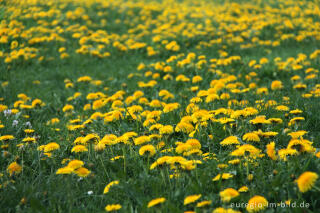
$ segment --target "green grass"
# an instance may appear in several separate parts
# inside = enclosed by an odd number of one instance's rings
[[[319,152],[320,133],[319,92],[308,99],[301,96],[319,87],[319,75],[315,70],[316,78],[305,80],[307,68],[318,69],[320,62],[319,55],[314,59],[310,59],[309,55],[319,49],[319,34],[308,37],[299,42],[295,39],[281,40],[281,34],[290,33],[295,36],[304,33],[316,32],[287,11],[292,6],[300,7],[301,19],[306,20],[310,18],[313,25],[319,22],[319,14],[308,15],[306,8],[319,8],[317,1],[302,1],[307,7],[295,1],[268,1],[257,3],[253,1],[200,1],[180,1],[184,10],[178,11],[177,4],[164,1],[130,3],[131,1],[112,1],[108,4],[102,1],[78,2],[40,2],[36,3],[39,11],[58,10],[62,13],[58,17],[28,18],[23,15],[35,13],[29,4],[7,3],[0,2],[0,20],[7,23],[14,20],[19,21],[24,27],[18,27],[20,31],[26,32],[36,26],[53,29],[45,24],[36,22],[40,20],[50,23],[56,19],[63,32],[52,31],[65,38],[65,42],[51,41],[34,44],[27,43],[32,38],[24,37],[21,33],[8,35],[8,43],[0,43],[0,83],[9,82],[0,87],[0,103],[13,109],[19,93],[24,93],[33,100],[37,98],[44,102],[45,106],[19,110],[19,114],[7,116],[0,111],[0,124],[5,125],[0,131],[0,136],[12,135],[16,138],[9,142],[9,147],[1,146],[0,168],[0,212],[103,212],[107,204],[122,204],[121,212],[180,212],[191,210],[198,212],[210,212],[219,207],[229,208],[236,203],[245,203],[256,194],[266,198],[269,203],[292,202],[309,204],[309,208],[268,208],[264,212],[316,212],[320,207],[317,189],[320,185],[318,180],[313,188],[302,194],[294,181],[306,170],[320,174],[319,158],[314,155]],[[140,112],[141,120],[135,120],[125,114],[131,105],[142,105],[143,111],[162,110],[141,104],[136,100],[129,104],[124,103],[124,118],[106,124],[103,119],[95,119],[82,130],[68,131],[69,121],[80,117],[82,124],[95,112],[106,113],[112,111],[111,102],[96,110],[83,110],[84,105],[93,101],[85,98],[89,93],[102,92],[109,97],[121,90],[125,91],[123,102],[136,91],[141,90],[149,101],[158,99],[166,103],[180,103],[180,108],[168,113],[162,113],[157,123],[176,127],[182,117],[188,115],[186,109],[192,98],[197,96],[197,92],[190,91],[191,86],[198,86],[200,90],[209,90],[211,80],[222,80],[219,70],[226,75],[235,75],[237,79],[224,85],[237,82],[239,90],[248,88],[250,83],[256,83],[258,88],[265,87],[269,89],[268,95],[258,94],[254,88],[244,93],[234,93],[225,86],[216,94],[229,93],[232,100],[248,100],[247,106],[228,106],[228,100],[216,100],[210,103],[205,102],[206,96],[198,105],[200,109],[210,111],[225,108],[236,110],[253,107],[258,109],[258,115],[264,115],[268,118],[281,118],[284,123],[258,126],[249,123],[256,115],[235,119],[232,126],[208,119],[207,126],[201,126],[199,122],[193,120],[193,126],[200,125],[193,137],[201,142],[201,152],[215,154],[215,159],[206,160],[201,154],[184,157],[189,160],[201,160],[202,164],[191,170],[176,169],[180,178],[169,178],[175,171],[167,165],[150,171],[150,165],[163,156],[183,156],[175,151],[165,153],[159,150],[151,157],[139,155],[140,146],[136,146],[131,139],[129,144],[118,143],[95,152],[95,143],[87,143],[88,152],[80,153],[71,152],[74,140],[78,137],[96,133],[102,138],[109,133],[119,137],[125,133],[133,131],[139,136],[159,133],[142,125],[146,118]],[[276,151],[286,148],[291,138],[287,133],[299,130],[309,131],[303,138],[313,142],[314,152],[301,152],[284,160],[271,161],[266,152],[266,145],[272,141],[276,142]],[[110,52],[110,56],[100,58],[93,55],[75,53],[81,46],[78,38],[72,37],[75,32],[83,33],[82,37],[92,35],[100,30],[106,31],[109,42],[104,50]],[[242,163],[234,165],[227,162],[236,158],[230,155],[236,146],[223,146],[219,143],[230,135],[237,136],[242,144],[253,144],[264,156],[252,158],[245,155],[239,158]],[[65,175],[56,174],[58,169],[66,165],[60,162],[66,158],[82,160],[92,174],[82,179],[75,174]],[[28,47],[38,48],[37,56],[25,61],[22,56],[6,64],[5,59],[13,50],[9,47],[14,40]],[[162,135],[160,139],[152,139],[150,143],[155,146],[162,140],[167,145],[162,149],[177,148],[177,141],[184,142],[191,138],[187,133],[175,131],[168,135]],[[258,130],[279,132],[277,136],[270,138],[262,137],[259,143],[241,141],[243,134]],[[303,112],[297,116],[279,111],[272,107],[259,109],[258,102],[273,100],[279,105],[287,105],[291,110],[299,109]],[[227,203],[222,202],[219,193],[226,188],[238,189],[245,185],[250,189]],[[297,61],[299,53],[307,56],[299,70],[294,70],[290,64],[282,71],[273,59],[280,57],[283,62],[288,62],[290,57]],[[196,207],[196,203],[183,205],[184,197],[195,194],[203,195],[198,201],[211,200],[212,204],[202,208]],[[117,40],[129,48],[129,38],[136,42],[144,42],[147,46],[136,50],[120,51],[113,45]],[[206,58],[206,63],[197,68],[198,58],[182,68],[177,63],[184,60],[189,52]],[[229,24],[240,25],[239,18],[244,18],[248,7],[251,11],[248,15],[257,19],[248,19],[248,27],[232,33]],[[35,131],[36,143],[18,147],[26,136],[27,121]],[[37,147],[56,141],[61,148],[52,152],[52,157],[46,157]],[[172,80],[164,80],[165,72],[157,70],[152,64],[159,62],[172,66]],[[212,68],[210,59],[221,59],[240,55],[240,60]],[[197,83],[175,81],[180,73],[189,78],[199,75],[204,79]],[[280,41],[280,46],[262,45],[252,42],[256,30],[261,41]],[[9,164],[15,161],[23,167],[21,173],[12,175],[6,170]],[[181,46],[178,52],[167,50],[162,40],[175,41]],[[297,74],[308,88],[304,90],[293,89],[295,82],[290,79]],[[97,85],[76,81],[79,77],[87,75],[104,83]],[[251,60],[259,60],[265,57],[270,61],[259,69],[248,66]],[[86,11],[74,19],[68,19],[67,12],[73,10],[82,6]],[[148,202],[156,197],[165,197],[166,201],[158,206],[147,208]],[[234,178],[213,182],[212,178],[221,173],[232,173]],[[138,81],[148,82],[155,79],[158,83],[151,88],[138,88]],[[239,43],[230,38],[230,34],[236,36],[242,33],[253,33],[249,37],[243,36],[244,42]],[[200,42],[206,42],[223,37],[222,42],[198,49]],[[159,96],[159,92],[165,89],[172,93],[175,98],[166,100]],[[109,193],[103,194],[104,187],[113,180],[119,180],[119,185],[112,186]],[[280,90],[272,91],[270,84],[279,79],[284,87]],[[287,18],[297,25],[292,29],[280,29]],[[86,26],[89,30],[67,31],[68,27],[77,24]],[[195,25],[191,27],[185,27],[189,34],[174,29],[182,23]],[[62,110],[66,104],[74,105],[74,113],[69,115]],[[92,39],[85,44],[95,49],[103,42]],[[59,47],[66,47],[69,58],[60,59]],[[289,126],[290,118],[302,116],[305,120]],[[32,37],[49,36],[53,33],[42,33],[37,29]],[[173,62],[166,62],[169,56],[185,54]],[[156,79],[144,75],[148,70],[161,76]],[[14,31],[15,25],[2,24],[0,29],[9,28],[10,33]],[[159,53],[149,57],[147,47],[152,47]],[[54,117],[61,119],[57,125],[46,125]],[[74,88],[65,88],[65,78],[74,83]],[[169,27],[162,32],[157,32],[157,27],[169,23]],[[252,24],[267,24],[263,29],[253,29]],[[72,101],[67,99],[79,91],[82,95]],[[275,8],[285,8],[275,12],[269,12],[268,4]],[[15,8],[16,12],[22,7],[22,13],[16,16],[9,8]],[[235,11],[232,2],[239,2],[239,13]],[[161,42],[153,42],[153,36],[161,35]],[[231,114],[219,114],[213,118],[231,117]],[[254,72],[258,75],[249,80],[245,77]],[[140,63],[144,63],[147,67],[137,72]],[[254,45],[250,48],[241,48],[242,43]],[[218,53],[223,49],[229,56],[223,57]],[[100,24],[102,19],[107,19],[107,27]],[[120,155],[125,157],[114,161],[110,159]],[[237,211],[246,212],[246,208],[232,208]],[[92,23],[87,22],[83,16],[87,14]],[[212,20],[212,27],[206,25],[206,20]],[[253,175],[252,181],[247,180],[249,174]],[[287,104],[282,97],[290,97]],[[228,168],[222,168],[220,164],[228,164]],[[41,84],[34,84],[34,80],[39,80]],[[128,78],[131,73],[139,75]],[[219,19],[219,15],[224,15],[225,19]],[[0,146],[8,142],[0,141]],[[197,28],[198,23],[205,26]],[[278,19],[271,17],[276,14]]]

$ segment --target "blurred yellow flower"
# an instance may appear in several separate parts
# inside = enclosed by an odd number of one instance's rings
[[[300,192],[304,193],[310,190],[315,184],[318,178],[318,175],[316,173],[307,171],[300,175],[298,179],[295,181],[297,184]]]
[[[213,181],[219,181],[220,179],[224,180],[232,178],[234,175],[227,173],[222,173],[224,174],[220,174],[216,176],[216,177],[211,180]]]
[[[104,192],[102,193],[107,194],[108,193],[111,187],[111,186],[116,185],[120,184],[119,183],[119,181],[117,180],[115,181],[113,181],[106,185],[105,189],[104,187]]]
[[[60,145],[55,142],[50,142],[52,143],[47,143],[49,144],[45,145],[44,150],[44,152],[50,152],[55,150],[60,149]]]
[[[121,209],[123,207],[119,204],[109,204],[111,205],[107,205],[105,208],[105,209],[107,212],[114,211]]]
[[[149,208],[164,202],[166,201],[166,198],[162,197],[161,198],[157,198],[150,201],[149,202],[147,206]]]
[[[187,205],[196,201],[203,195],[199,194],[197,195],[193,195],[187,196],[184,200],[184,205]]]
[[[71,151],[72,152],[78,153],[79,152],[86,152],[89,150],[83,145],[77,145],[73,147]]]
[[[152,145],[146,145],[142,146],[139,150],[139,155],[145,155],[146,151],[148,154],[148,156],[152,156],[155,155],[156,151],[155,147]]]
[[[92,172],[86,168],[82,167],[79,168],[75,170],[74,169],[74,173],[78,175],[80,177],[86,177]]]
[[[22,171],[22,167],[16,162],[12,162],[7,168],[8,173],[9,171],[10,176],[12,176],[14,174],[18,174]]]
[[[266,209],[268,205],[268,202],[264,197],[256,195],[257,196],[252,197],[248,202],[248,204],[246,208],[246,209],[249,213],[256,212]]]
[[[239,196],[239,192],[236,190],[232,188],[228,188],[224,190],[219,193],[220,197],[223,202],[228,202],[233,198]]]

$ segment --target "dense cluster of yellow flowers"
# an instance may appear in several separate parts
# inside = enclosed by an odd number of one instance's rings
[[[0,22],[0,62],[9,70],[20,64],[31,63],[68,62],[85,58],[111,63],[111,57],[139,55],[145,59],[138,62],[138,66],[128,72],[127,79],[119,80],[123,87],[112,87],[109,79],[98,79],[90,74],[64,80],[64,92],[56,94],[62,99],[56,109],[45,100],[29,97],[28,92],[13,94],[15,98],[11,104],[0,96],[0,144],[6,167],[0,173],[0,189],[6,186],[1,177],[5,173],[11,178],[19,178],[27,167],[32,167],[23,158],[24,150],[36,151],[43,162],[63,158],[57,167],[50,164],[56,176],[86,179],[98,177],[101,171],[109,175],[109,168],[104,167],[104,161],[121,168],[126,177],[128,160],[144,166],[146,174],[167,178],[163,183],[174,183],[185,180],[191,174],[196,174],[201,188],[187,193],[180,205],[187,209],[207,208],[214,212],[256,212],[268,208],[268,200],[276,199],[272,193],[256,195],[251,192],[256,177],[264,175],[253,172],[259,167],[269,165],[273,168],[285,165],[290,168],[302,159],[308,159],[306,167],[291,170],[293,177],[302,174],[294,183],[289,177],[281,178],[296,190],[285,193],[286,199],[300,199],[303,193],[318,189],[317,184],[319,169],[311,173],[309,163],[320,159],[319,140],[313,130],[305,129],[311,120],[307,105],[297,105],[300,100],[319,104],[320,92],[319,69],[320,47],[315,45],[310,50],[283,57],[277,55],[278,49],[291,45],[303,46],[307,42],[320,42],[320,7],[312,1],[279,1],[280,7],[274,7],[260,0],[258,4],[248,2],[241,4],[228,2],[221,4],[205,1],[187,0],[183,2],[169,0],[157,1],[51,0],[47,1],[33,0],[12,0],[6,6],[5,18]],[[162,208],[171,198],[157,193],[144,204],[147,208]],[[109,180],[103,191],[105,197],[129,180],[123,180],[112,175],[108,176]],[[107,212],[121,210],[129,201],[118,200],[119,204],[108,204],[105,208]],[[228,204],[238,199],[248,202],[247,208],[230,209]],[[198,177],[197,172],[207,169],[210,176],[209,182]],[[46,121],[34,117],[37,111],[48,111]],[[263,50],[259,57],[245,56],[259,48]],[[213,192],[206,191],[206,184],[215,184],[219,188]],[[96,169],[90,162],[98,158],[103,167]],[[212,201],[208,193],[215,193],[218,201]],[[5,88],[13,82],[3,81],[0,87]],[[266,179],[276,176],[278,170],[274,169],[274,175],[265,174]],[[116,18],[108,20],[111,11],[115,12]],[[40,87],[42,82],[36,80],[34,84]],[[91,8],[95,8],[95,16],[91,15]]]

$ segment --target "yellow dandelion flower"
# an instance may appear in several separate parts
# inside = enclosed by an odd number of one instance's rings
[[[83,145],[77,145],[73,147],[71,151],[72,152],[78,153],[79,152],[86,152],[89,150]]]
[[[264,197],[256,195],[257,196],[252,197],[248,202],[247,208],[246,208],[249,213],[253,212],[257,212],[263,210],[268,207],[268,202]]]
[[[31,142],[29,143],[34,142],[37,140],[35,138],[31,137],[27,137],[25,138],[21,141],[26,142]]]
[[[184,200],[184,205],[187,205],[196,201],[203,195],[199,194],[197,195],[193,195],[187,196]]]
[[[256,157],[260,155],[261,151],[261,150],[252,145],[248,144],[243,144],[245,145],[238,146],[237,149],[230,153],[231,156],[238,156],[236,157],[244,156],[248,154],[249,154],[250,157]]]
[[[92,80],[93,79],[89,76],[82,76],[78,78],[77,81],[78,82],[88,82]]]
[[[160,127],[159,132],[159,134],[163,135],[166,134],[172,134],[174,131],[173,126],[169,125],[165,125],[165,126]]]
[[[107,185],[104,189],[104,192],[102,193],[107,194],[108,193],[111,187],[111,186],[116,185],[120,184],[119,183],[119,181],[117,180],[115,181],[113,181],[108,184]]]
[[[280,159],[285,161],[287,160],[287,156],[292,156],[297,155],[300,153],[295,149],[280,149],[279,151],[278,149],[278,154]]]
[[[192,149],[200,149],[201,148],[201,144],[200,143],[197,139],[188,139],[186,142],[186,144],[190,145]]]
[[[316,173],[307,171],[309,172],[305,172],[301,175],[299,177],[296,181],[297,184],[300,192],[304,193],[308,191],[314,186],[316,181],[317,181],[318,177],[318,175]]]
[[[212,201],[206,200],[204,201],[198,202],[196,206],[197,207],[199,208],[202,207],[206,206],[211,205]]]
[[[85,144],[86,143],[90,142],[90,141],[94,142],[100,140],[100,137],[96,134],[89,134],[85,136],[85,137],[80,141]]]
[[[67,166],[69,168],[73,169],[74,170],[79,168],[83,166],[84,164],[84,162],[80,160],[73,160],[69,162]]]
[[[53,118],[46,124],[52,124],[52,125],[60,122],[61,121],[57,118]]]
[[[140,145],[151,141],[151,138],[148,136],[141,136],[134,139],[135,146],[136,145]]]
[[[276,123],[280,124],[283,123],[282,119],[278,118],[269,118],[268,121],[270,121],[272,123]]]
[[[105,149],[106,145],[103,143],[100,142],[94,146],[95,151],[101,151]]]
[[[150,145],[145,145],[140,148],[139,151],[139,155],[141,155],[141,156],[145,154],[147,151],[149,154],[149,156],[153,156],[156,152],[156,150],[154,146],[149,144]]]
[[[295,124],[300,121],[304,121],[306,119],[303,117],[295,117],[293,118],[288,122],[288,126],[291,126]]]
[[[289,137],[290,135],[292,139],[296,139],[301,137],[308,133],[308,132],[304,130],[299,130],[301,131],[292,132],[288,133]]]
[[[280,105],[275,108],[277,111],[289,111],[289,107],[288,107],[284,105]]]
[[[246,186],[243,186],[237,190],[240,192],[246,192],[250,189]]]
[[[67,167],[62,167],[64,168],[59,168],[56,173],[57,174],[71,174],[74,170],[74,169]]]
[[[192,79],[192,83],[197,83],[203,80],[201,76],[194,76]]]
[[[23,131],[27,134],[34,133],[36,131],[32,129],[26,129]]]
[[[0,141],[4,141],[16,139],[15,138],[13,135],[2,135],[4,136],[0,136]]]
[[[202,153],[202,151],[198,149],[193,149],[189,151],[183,153],[184,156],[189,156],[194,154],[199,155],[203,154]]]
[[[175,130],[177,132],[181,132],[188,133],[188,134],[192,132],[193,130],[194,132],[194,126],[192,124],[185,122],[179,122],[176,127]]]
[[[228,202],[233,198],[239,196],[239,192],[236,190],[232,188],[228,188],[224,190],[219,193],[220,196],[222,201],[224,202]]]
[[[218,164],[217,167],[221,169],[227,168],[229,166],[226,164]]]
[[[180,106],[180,104],[178,103],[168,103],[170,104],[166,104],[163,109],[163,112],[166,113],[173,111],[179,108]]]
[[[228,161],[229,164],[235,165],[240,163],[240,159],[236,159]]]
[[[44,148],[44,152],[50,152],[55,150],[60,149],[60,145],[55,142],[51,142],[51,143],[46,144]]]
[[[16,162],[11,163],[7,168],[8,173],[9,171],[10,176],[14,174],[18,174],[22,171],[22,167]]]
[[[271,124],[271,121],[267,120],[266,117],[267,116],[262,115],[264,116],[258,116],[255,118],[251,120],[250,121],[251,124]]]
[[[75,170],[74,169],[74,173],[75,173],[80,177],[87,177],[91,172],[91,171],[83,167],[81,167],[79,168]]]
[[[304,152],[313,153],[317,150],[312,146],[312,142],[308,140],[300,138],[301,139],[291,139],[288,144],[287,149],[295,149],[300,152]]]
[[[222,175],[220,174],[216,176],[216,177],[211,180],[213,181],[219,181],[220,179],[224,180],[232,178],[234,175],[227,173],[223,173]]]
[[[147,207],[149,208],[164,202],[166,201],[166,198],[162,197],[161,198],[157,198],[150,201],[149,202]]]
[[[175,150],[176,152],[176,153],[180,154],[184,152],[188,151],[192,148],[190,144],[183,143],[179,143]]]
[[[292,110],[288,113],[296,115],[296,114],[300,114],[304,111],[297,109],[293,110]]]
[[[282,89],[283,87],[283,85],[281,81],[277,80],[276,80],[272,82],[271,85],[271,89],[274,90]]]
[[[275,147],[275,142],[272,142],[270,143],[266,146],[267,150],[267,154],[272,160],[276,160],[277,159]]]
[[[255,133],[253,132],[251,133],[246,133],[243,137],[242,139],[246,141],[248,141],[259,142],[260,140],[259,136]]]
[[[152,100],[149,104],[150,107],[157,108],[162,107],[162,105],[161,101],[160,101],[156,99],[154,100]]]
[[[106,211],[108,212],[112,211],[116,211],[122,208],[123,207],[119,204],[109,204],[111,205],[107,205],[105,208]]]
[[[232,145],[239,145],[240,143],[237,137],[235,136],[230,136],[226,138],[222,141],[219,143],[223,146]]]
[[[74,107],[71,105],[68,104],[64,106],[62,110],[64,111],[62,112],[68,112],[74,110]]]

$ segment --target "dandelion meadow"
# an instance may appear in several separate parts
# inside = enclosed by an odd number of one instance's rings
[[[320,82],[319,78],[320,58],[320,0],[179,0],[0,0],[0,212],[202,212],[225,213],[254,212],[320,212]]]

